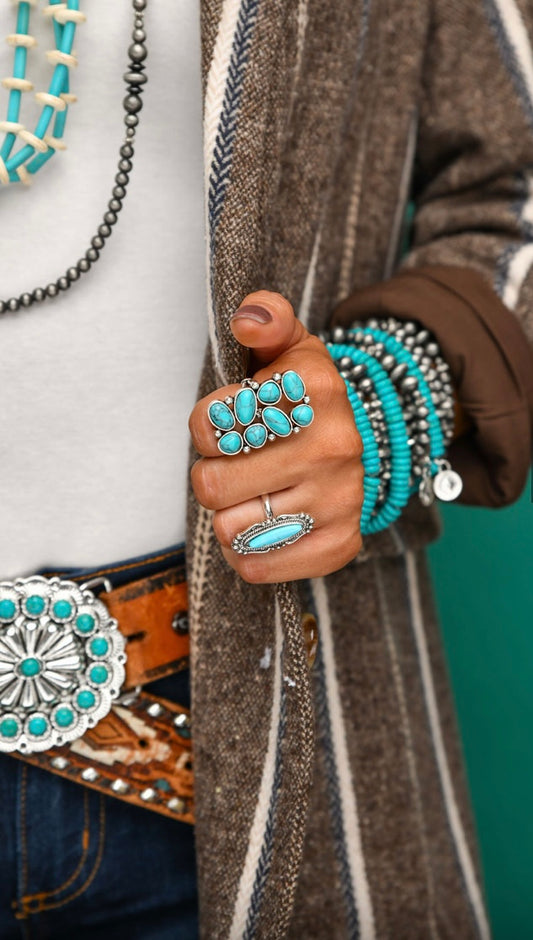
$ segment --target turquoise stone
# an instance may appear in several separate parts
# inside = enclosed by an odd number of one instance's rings
[[[72,611],[72,605],[66,600],[57,600],[53,606],[53,614],[57,617],[61,619],[67,618],[71,615]]]
[[[301,533],[304,527],[304,522],[296,522],[292,523],[282,523],[272,527],[258,534],[251,539],[248,544],[251,549],[264,548],[274,546]]]
[[[241,451],[243,444],[243,438],[237,431],[231,431],[219,438],[218,447],[221,452],[227,455],[235,455]]]
[[[32,595],[26,599],[25,606],[27,613],[31,616],[36,616],[40,615],[43,611],[45,607],[45,602],[44,598],[39,595]]]
[[[89,690],[82,690],[77,696],[76,700],[79,707],[83,709],[87,709],[93,707],[96,701],[96,698],[93,692]]]
[[[16,609],[16,605],[12,600],[8,599],[3,599],[0,603],[0,618],[7,620],[13,619],[15,615]]]
[[[91,641],[90,645],[90,649],[93,655],[100,656],[105,655],[108,651],[109,647],[109,643],[105,638],[101,637],[97,637]]]
[[[98,684],[104,683],[108,677],[108,671],[106,667],[102,665],[97,665],[92,667],[89,674],[92,681]]]
[[[233,413],[225,402],[215,401],[211,403],[208,409],[208,414],[211,421],[216,428],[223,430],[231,430],[235,425],[235,419]]]
[[[0,724],[0,733],[3,737],[10,738],[15,737],[18,732],[19,728],[18,724],[16,720],[12,718],[8,718],[3,720]]]
[[[244,387],[236,395],[234,401],[234,408],[236,417],[240,424],[247,425],[251,423],[256,415],[257,403],[254,391],[248,387]]]
[[[245,441],[250,447],[257,448],[262,447],[267,438],[267,432],[265,426],[258,424],[254,424],[245,429],[244,436]]]
[[[262,404],[276,404],[281,398],[282,392],[278,384],[272,380],[266,380],[260,387],[257,393],[257,397]]]
[[[28,725],[28,729],[32,735],[37,736],[41,736],[47,731],[48,725],[46,719],[37,715],[36,717],[30,719]]]
[[[69,727],[73,723],[74,719],[74,713],[70,708],[66,707],[61,707],[56,711],[55,716],[55,720],[58,726],[62,728]]]
[[[262,413],[262,418],[268,429],[278,436],[283,437],[287,436],[291,433],[292,427],[290,420],[284,412],[275,407],[266,407]]]
[[[284,394],[289,400],[294,402],[301,401],[305,394],[305,386],[302,379],[295,371],[289,370],[282,375],[281,382]]]
[[[40,672],[41,667],[39,661],[34,658],[30,657],[23,660],[20,665],[20,670],[21,674],[25,677],[32,677],[36,675]]]
[[[94,628],[95,624],[95,619],[92,615],[84,613],[86,614],[81,614],[77,617],[76,622],[77,629],[82,633],[86,634],[91,632]]]
[[[299,404],[291,412],[291,417],[294,423],[300,427],[306,427],[312,423],[314,416],[313,408],[306,404]]]

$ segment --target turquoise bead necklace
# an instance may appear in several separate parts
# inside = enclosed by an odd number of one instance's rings
[[[37,92],[37,98],[44,107],[34,132],[30,132],[20,124],[20,96],[31,89],[31,84],[25,76],[27,52],[35,43],[28,32],[30,7],[36,5],[37,0],[17,0],[17,33],[8,39],[15,48],[14,76],[2,81],[10,92],[7,122],[0,122],[0,128],[7,133],[0,152],[0,181],[5,184],[13,182],[29,182],[35,173],[63,144],[67,107],[76,98],[69,92],[69,70],[76,62],[71,48],[76,25],[83,19],[77,0],[52,0],[43,12],[52,18],[56,37],[56,49],[46,54],[55,68],[48,92]],[[53,298],[67,290],[93,267],[112,232],[125,199],[134,153],[134,140],[142,106],[142,93],[148,76],[144,73],[147,54],[144,16],[148,0],[131,0],[133,11],[133,27],[127,52],[129,60],[123,77],[126,84],[126,94],[123,99],[125,138],[120,147],[118,165],[111,194],[103,219],[83,256],[46,287],[38,287],[7,299],[0,299],[0,314],[9,314]],[[16,154],[11,151],[18,136],[25,144]],[[47,133],[55,113],[53,134]]]
[[[41,114],[34,131],[28,130],[20,120],[22,95],[33,90],[33,84],[26,77],[28,52],[37,44],[35,38],[29,34],[31,8],[36,6],[36,0],[18,0],[16,23],[16,32],[7,37],[8,44],[14,47],[13,75],[2,80],[2,85],[9,90],[7,119],[0,122],[0,130],[6,134],[0,150],[0,183],[4,185],[21,182],[27,185],[31,182],[31,177],[60,149],[65,149],[63,138],[69,106],[77,98],[69,92],[69,70],[78,64],[72,49],[77,24],[85,21],[86,17],[79,9],[79,0],[50,0],[50,4],[43,9],[43,14],[53,20],[56,48],[46,52],[47,59],[55,67],[47,92],[37,92],[35,97],[42,106]],[[23,146],[16,153],[12,153],[17,137]],[[49,129],[54,117],[53,130],[50,134]]]

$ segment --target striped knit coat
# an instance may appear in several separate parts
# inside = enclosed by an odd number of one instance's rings
[[[227,323],[245,293],[264,287],[283,292],[312,331],[371,309],[428,318],[454,368],[454,379],[476,429],[459,455],[470,501],[498,505],[516,498],[525,481],[531,441],[533,310],[533,64],[530,41],[533,27],[529,0],[202,0],[206,200],[210,338],[199,395],[243,376],[247,366]],[[190,497],[188,540],[201,934],[203,938],[392,938],[400,940],[488,938],[489,930],[452,709],[423,547],[440,531],[437,513],[412,500],[399,525],[366,540],[363,554],[336,574],[309,582],[271,586],[247,585],[224,563],[211,528],[210,515]],[[301,630],[302,610],[316,615],[321,643],[314,669],[308,670]],[[417,206],[410,252],[398,263],[409,194]],[[478,361],[483,348],[491,363],[490,380]]]

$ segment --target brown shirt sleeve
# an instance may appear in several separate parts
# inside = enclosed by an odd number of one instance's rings
[[[532,457],[533,423],[533,349],[518,319],[503,304],[482,276],[472,269],[448,266],[430,265],[401,271],[388,281],[357,290],[335,309],[331,324],[347,326],[353,321],[383,316],[417,320],[434,334],[449,365],[460,403],[472,422],[471,431],[453,440],[447,454],[452,465],[462,476],[464,487],[459,501],[466,504],[499,507],[515,501],[523,491]]]

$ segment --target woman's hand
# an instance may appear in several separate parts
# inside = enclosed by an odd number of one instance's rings
[[[296,318],[289,302],[278,293],[259,291],[247,296],[232,319],[231,328],[237,340],[251,350],[253,378],[259,382],[290,369],[301,374],[315,415],[312,425],[285,439],[277,439],[258,450],[231,456],[221,455],[207,412],[210,401],[235,395],[241,385],[230,385],[216,390],[196,404],[189,421],[193,444],[201,456],[192,469],[192,485],[198,501],[205,507],[214,511],[213,528],[227,562],[249,583],[268,583],[323,576],[342,567],[357,555],[362,546],[359,526],[363,497],[362,441],[355,424],[345,385],[322,342],[310,334]],[[266,553],[241,555],[230,548],[233,538],[252,524],[264,521],[265,515],[260,497],[269,493],[273,514],[306,512],[314,519],[314,529],[297,542]]]

